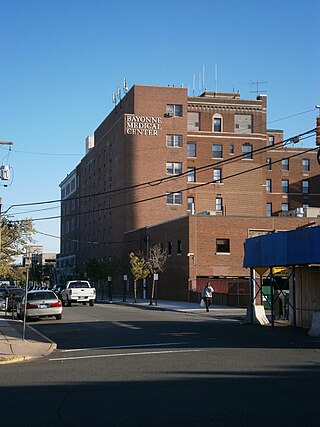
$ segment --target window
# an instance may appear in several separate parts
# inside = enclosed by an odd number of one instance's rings
[[[168,241],[168,255],[172,255],[173,251],[173,246],[172,241]]]
[[[267,203],[266,208],[266,215],[267,217],[271,217],[272,215],[272,203]]]
[[[274,144],[274,136],[270,135],[269,134],[268,141],[270,146],[273,146]]]
[[[252,117],[251,115],[243,114],[235,114],[235,116],[234,120],[235,126],[234,131],[237,133],[245,134],[250,133],[252,133]]]
[[[304,208],[309,208],[310,207],[309,203],[305,203],[301,206]]]
[[[188,197],[187,200],[187,211],[195,212],[194,211],[194,197]]]
[[[253,149],[251,144],[250,144],[247,143],[242,146],[242,159],[252,159],[253,156],[252,151]]]
[[[180,162],[167,162],[166,165],[166,173],[170,175],[178,175],[182,173],[182,163]]]
[[[198,112],[188,112],[187,115],[187,122],[188,120],[187,127],[188,131],[199,131],[200,129],[200,113]]]
[[[308,159],[302,159],[302,172],[309,172],[310,170],[310,160]]]
[[[266,179],[266,192],[271,193],[272,191],[272,180],[270,179]]]
[[[182,193],[180,192],[177,192],[173,193],[167,193],[166,196],[166,202],[167,204],[176,205],[181,205],[182,203]]]
[[[170,135],[166,135],[166,146],[169,147],[182,147],[183,143],[183,139],[182,135],[168,134]]]
[[[181,240],[178,240],[177,243],[177,255],[181,255],[182,251],[182,244]]]
[[[285,158],[283,159],[282,160],[282,171],[288,171],[289,169],[289,159]]]
[[[267,170],[272,170],[272,160],[271,158],[267,158],[266,163],[267,164],[266,167]]]
[[[167,116],[176,117],[182,117],[183,109],[182,105],[178,104],[168,104],[166,110],[166,114]]]
[[[289,181],[287,180],[282,180],[282,193],[288,193],[289,191]]]
[[[197,144],[193,143],[188,142],[187,145],[187,157],[196,157],[196,145]]]
[[[221,132],[222,130],[222,118],[220,117],[213,117],[213,131],[216,132]]]
[[[234,144],[230,144],[229,148],[229,152],[230,154],[234,154]]]
[[[213,144],[212,147],[212,158],[222,158],[222,144]]]
[[[287,203],[282,203],[282,212],[288,212],[289,210],[289,204]]]
[[[216,211],[222,211],[222,199],[221,197],[217,197],[215,201],[215,205]]]
[[[230,253],[230,240],[228,239],[216,239],[216,252],[219,253]]]
[[[196,171],[195,173],[195,168],[193,167],[188,167],[187,180],[189,182],[194,182],[196,181],[195,177]]]
[[[309,192],[309,180],[303,180],[302,183],[302,193],[304,194],[308,194]]]
[[[214,168],[213,174],[213,178],[215,183],[221,183],[221,169],[219,168],[215,169]]]

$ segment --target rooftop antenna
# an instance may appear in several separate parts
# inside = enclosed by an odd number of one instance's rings
[[[112,101],[115,105],[117,103],[116,94],[113,90],[112,95]]]
[[[193,77],[193,82],[192,95],[195,96],[195,81],[196,77],[194,72]]]
[[[121,88],[119,84],[117,86],[117,97],[120,102],[121,100]]]
[[[258,94],[267,93],[267,91],[261,90],[259,89],[259,85],[266,84],[269,82],[258,81],[254,81],[256,82],[250,81],[252,82],[246,84],[250,84],[251,88],[254,84],[256,86],[256,90],[252,90],[248,92],[252,93],[256,93],[258,96]]]
[[[218,90],[218,68],[216,63],[215,65],[215,90],[216,94]]]
[[[205,90],[205,65],[203,65],[202,70],[202,92],[206,91]]]
[[[128,90],[128,88],[126,78],[124,78],[123,83],[123,88],[124,94],[127,94]]]

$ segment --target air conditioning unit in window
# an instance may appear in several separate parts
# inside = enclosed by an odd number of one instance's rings
[[[167,117],[174,117],[174,113],[172,112],[166,112],[164,116]]]

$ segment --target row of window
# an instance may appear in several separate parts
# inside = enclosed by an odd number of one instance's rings
[[[166,173],[169,175],[181,175],[182,173],[182,162],[167,162],[166,165]],[[187,177],[187,181],[190,182],[196,182],[196,168],[194,167],[188,167]],[[222,175],[221,169],[216,167],[213,171],[213,181],[216,183],[221,183]]]
[[[182,135],[177,135],[171,134],[166,136],[166,146],[168,147],[181,148],[183,144],[183,139]],[[253,146],[247,142],[242,145],[242,159],[253,159]],[[223,158],[223,144],[212,144],[212,158]],[[187,145],[187,157],[197,157],[196,147],[196,143],[188,142]],[[230,143],[229,148],[229,154],[234,154],[234,145]]]
[[[301,193],[304,194],[309,194],[310,190],[310,185],[309,180],[302,180],[301,183]],[[285,179],[284,178],[281,182],[281,185],[282,193],[289,193],[289,180]],[[266,179],[266,191],[269,193],[273,192],[272,191],[272,180],[270,179]]]
[[[215,244],[216,242],[216,253],[220,254],[222,253],[226,254],[230,254],[230,239],[221,238],[217,238]],[[172,241],[168,241],[167,250],[168,256],[172,256],[174,253],[174,245]],[[181,256],[182,252],[182,242],[181,240],[177,240],[176,247],[176,254]]]
[[[170,175],[178,175],[182,174],[182,162],[166,162],[166,173]],[[187,180],[189,182],[196,182],[196,167],[188,167]],[[213,182],[217,183],[221,183],[222,177],[222,172],[221,168],[214,168],[213,173]],[[310,184],[309,180],[301,180],[301,194],[310,194]],[[281,184],[281,189],[282,193],[289,193],[289,180],[285,179],[282,179]],[[272,193],[272,179],[266,179],[266,192]]]
[[[273,213],[273,208],[272,203],[267,203],[266,208],[266,216],[271,217]],[[283,212],[289,212],[289,204],[287,203],[282,203],[281,210]],[[311,205],[307,204],[303,204],[302,207],[303,208],[307,208]]]
[[[168,147],[181,148],[183,145],[183,136],[176,134],[170,134],[166,136],[166,146]],[[253,149],[252,145],[248,143],[244,143],[242,146],[242,159],[253,159]],[[223,158],[223,144],[212,144],[212,158]],[[187,142],[187,157],[197,157],[196,143],[192,142]],[[310,172],[310,159],[305,158],[301,160],[301,168],[302,172]],[[289,158],[283,158],[281,163],[281,167],[282,171],[290,171]],[[267,170],[272,170],[272,159],[268,157],[267,162]],[[230,143],[229,148],[229,154],[234,154],[234,145]]]
[[[253,129],[253,119],[251,114],[234,114],[234,133],[252,133]],[[187,112],[187,126],[189,131],[200,131],[200,112]],[[183,106],[180,104],[167,104],[166,109],[166,117],[183,117]],[[212,132],[223,132],[223,118],[221,114],[217,113],[212,116]]]
[[[182,192],[173,192],[169,193],[166,193],[166,203],[169,205],[182,205]],[[218,211],[222,212],[223,210],[223,201],[222,197],[216,197],[215,202],[215,210]],[[191,212],[194,211],[194,197],[188,197],[187,200],[187,210]]]
[[[310,172],[310,159],[302,159],[301,162],[301,168],[302,172]],[[281,162],[281,167],[282,171],[289,171],[289,160],[288,158],[284,158]],[[267,160],[267,170],[272,170],[272,161],[269,157]],[[296,169],[296,165],[295,163],[295,167]]]
[[[77,177],[73,176],[75,177],[72,178],[65,184],[61,187],[61,198],[62,200],[69,196],[75,191],[77,186],[78,186],[77,181]]]
[[[253,132],[253,119],[251,114],[234,114],[234,127],[233,132],[240,134],[247,134]],[[188,112],[188,122],[187,126],[189,131],[200,131],[200,112]],[[217,113],[212,116],[212,124],[211,128],[213,132],[223,132],[224,130],[223,122],[223,118],[221,114]]]

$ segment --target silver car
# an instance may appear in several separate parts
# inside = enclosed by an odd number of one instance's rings
[[[59,321],[62,317],[62,305],[61,301],[53,291],[49,290],[32,290],[27,293],[26,316],[26,320],[29,320],[33,318],[39,318],[53,316]],[[22,319],[24,315],[25,305],[25,296],[17,307],[17,317]]]

